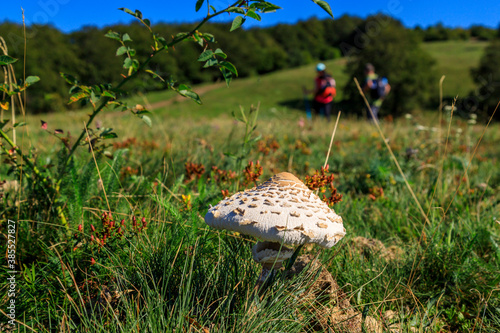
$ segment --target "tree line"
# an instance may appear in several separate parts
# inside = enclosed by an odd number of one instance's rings
[[[349,56],[347,71],[353,76],[359,77],[364,59],[370,59],[378,69],[388,73],[401,70],[405,68],[412,69],[412,75],[400,75],[391,79],[397,89],[388,103],[390,112],[397,115],[416,105],[428,101],[430,92],[420,88],[431,79],[430,72],[434,60],[419,47],[421,42],[438,40],[467,39],[495,40],[500,34],[500,30],[479,26],[472,26],[468,29],[458,28],[449,28],[439,24],[425,28],[418,27],[411,29],[404,27],[401,22],[388,16],[376,15],[365,19],[346,15],[334,20],[313,18],[293,24],[281,24],[264,28],[238,29],[230,33],[230,23],[213,23],[205,25],[203,32],[210,32],[215,38],[214,48],[220,47],[229,56],[229,60],[238,68],[239,78],[302,65],[317,61]],[[30,112],[48,112],[68,108],[68,88],[60,77],[60,72],[71,74],[86,84],[115,83],[119,81],[122,70],[122,59],[116,56],[116,45],[103,35],[110,30],[129,33],[140,62],[149,56],[150,34],[136,22],[125,25],[121,24],[101,28],[86,26],[75,32],[64,33],[49,25],[32,25],[26,29],[26,74],[39,76],[41,80],[35,89],[30,90],[28,103]],[[193,84],[220,80],[220,73],[213,69],[202,70],[203,63],[196,61],[203,49],[195,43],[182,43],[165,56],[152,60],[150,68],[163,77]],[[25,45],[22,25],[4,21],[0,26],[0,34],[8,44],[10,56],[23,59]],[[193,24],[172,24],[160,23],[153,26],[153,30],[167,39],[193,28]],[[137,93],[165,89],[161,82],[145,76],[130,83]],[[20,61],[15,64],[18,75],[22,73],[24,62]],[[347,100],[356,89],[350,84],[346,89]],[[369,39],[376,39],[377,43],[371,43]],[[397,84],[399,80],[404,80],[404,84]],[[489,64],[483,60],[483,67]]]

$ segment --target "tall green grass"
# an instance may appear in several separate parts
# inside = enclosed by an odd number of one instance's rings
[[[254,332],[280,331],[293,332],[312,331],[311,320],[318,312],[302,305],[300,296],[312,278],[306,274],[291,280],[283,277],[276,279],[267,298],[260,302],[251,297],[259,269],[251,259],[250,249],[254,240],[236,233],[213,231],[204,224],[203,217],[208,207],[222,199],[221,189],[232,189],[231,183],[216,182],[210,175],[211,166],[232,170],[236,166],[229,155],[239,154],[245,131],[244,125],[227,117],[198,121],[186,117],[173,120],[167,116],[147,133],[142,125],[110,114],[103,122],[111,121],[123,140],[134,138],[126,148],[121,145],[107,148],[115,158],[98,157],[98,166],[115,221],[125,219],[129,231],[132,216],[145,216],[148,228],[102,248],[88,246],[91,224],[102,229],[100,213],[108,210],[91,153],[82,151],[65,183],[71,233],[50,244],[33,240],[45,253],[32,263],[28,263],[19,280],[23,305],[18,318],[26,325],[39,331],[130,331],[163,332],[167,331]],[[425,222],[371,123],[342,118],[328,163],[336,176],[336,185],[345,198],[333,208],[344,218],[347,236],[332,250],[308,249],[318,256],[350,299],[352,307],[364,317],[373,315],[385,331],[397,326],[404,331],[472,331],[493,332],[499,329],[498,314],[500,307],[498,292],[500,261],[498,215],[500,199],[500,174],[498,170],[498,124],[488,129],[469,168],[468,163],[484,127],[453,118],[447,155],[444,155],[445,123],[440,133],[435,122],[419,116],[381,125],[399,162],[429,219]],[[333,125],[319,121],[302,126],[295,115],[281,113],[276,118],[270,113],[260,119],[253,137],[264,144],[274,138],[280,147],[268,154],[253,145],[245,161],[260,161],[264,168],[263,180],[277,171],[290,171],[303,178],[323,165]],[[379,252],[360,252],[357,236],[380,240],[384,245],[398,247],[396,259],[390,261]],[[189,181],[184,177],[184,165],[187,161],[204,164],[207,170],[200,179]],[[53,221],[18,221],[27,230],[31,224],[57,235],[62,228]],[[48,142],[42,156],[52,157],[50,138],[34,131],[30,135]],[[73,237],[79,224],[83,224],[84,236]],[[408,147],[418,149],[417,155],[407,156]],[[384,317],[389,309],[397,315],[390,320]],[[377,189],[383,189],[384,196],[373,196]],[[330,322],[333,332],[342,329]],[[126,172],[128,166],[138,172],[131,174]],[[331,310],[335,304],[327,303],[322,305]],[[50,123],[63,122],[55,116]]]

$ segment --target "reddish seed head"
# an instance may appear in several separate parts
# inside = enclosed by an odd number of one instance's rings
[[[91,258],[91,265],[97,264],[96,263],[96,262],[94,258]]]
[[[95,241],[94,240],[94,235],[91,235],[91,242]]]
[[[112,221],[110,223],[110,228],[114,228],[115,223],[116,222]]]
[[[82,224],[79,224],[78,227],[78,231],[81,232],[83,231],[83,227]]]
[[[95,232],[95,228],[91,223],[91,228],[92,232]]]
[[[143,217],[141,221],[144,228],[145,226],[146,228],[147,223],[145,217]]]
[[[134,215],[132,219],[133,221],[133,226],[135,229],[137,225],[136,218]]]
[[[122,233],[122,229],[120,226],[117,231],[118,234],[121,234]]]
[[[121,222],[121,224],[124,228],[125,226],[125,219],[122,219]]]

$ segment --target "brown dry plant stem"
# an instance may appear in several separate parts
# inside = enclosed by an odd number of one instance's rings
[[[441,145],[438,146],[439,152],[438,156],[441,158],[441,164],[435,186],[432,194],[427,213],[427,217],[429,215],[432,208],[432,204],[434,200],[442,175],[444,166],[444,162],[448,152],[448,146],[449,138],[451,131],[451,125],[455,108],[455,105],[457,98],[456,96],[452,104],[448,128],[445,145],[444,150],[444,154],[441,153]],[[442,100],[442,84],[444,79],[443,75],[439,83],[440,85],[440,94],[439,117],[439,130],[438,139],[440,143],[441,137],[441,132],[442,110],[443,105]]]
[[[323,167],[326,168],[331,150],[331,149],[336,132],[339,121],[341,115],[341,111],[339,111],[334,128],[331,138],[328,151],[325,159],[325,163],[324,163]]]
[[[415,202],[420,212],[427,223],[430,224],[430,222],[422,207],[410,185],[407,180],[407,179],[398,162],[384,134],[383,133],[381,128],[373,113],[366,97],[356,78],[354,80],[359,92],[363,99],[371,115],[375,125],[378,131],[396,166],[405,183]]]

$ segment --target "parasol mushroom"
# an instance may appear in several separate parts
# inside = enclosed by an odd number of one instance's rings
[[[315,243],[325,248],[332,248],[345,234],[342,218],[331,209],[315,193],[310,190],[296,177],[290,173],[282,172],[272,177],[257,187],[243,191],[223,200],[209,210],[205,217],[205,222],[210,226],[217,229],[225,229],[256,237],[260,240],[252,247],[253,259],[263,267],[257,283],[257,288],[265,281],[273,269],[279,269],[284,261],[292,256],[294,251],[293,246]]]

